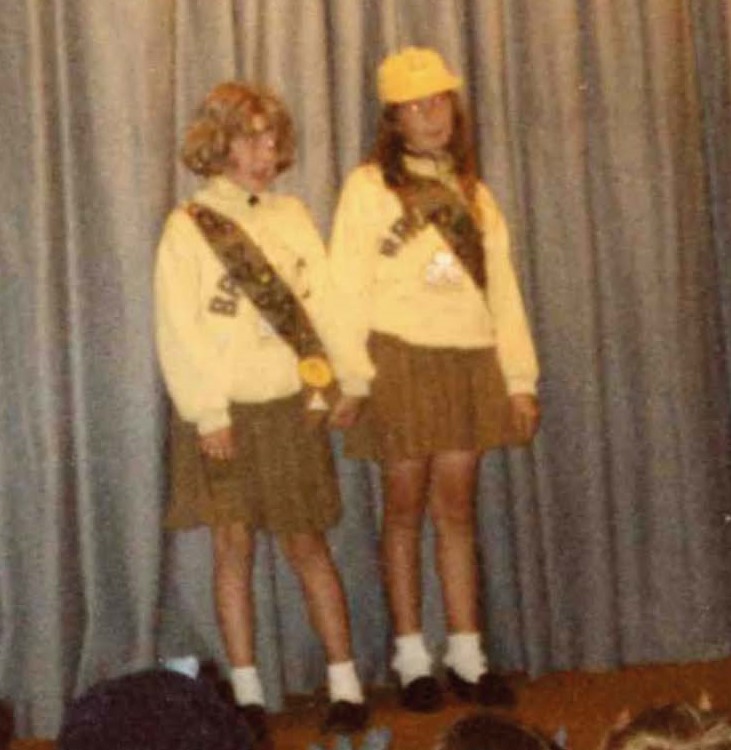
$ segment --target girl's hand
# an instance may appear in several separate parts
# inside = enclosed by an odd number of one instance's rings
[[[228,426],[212,432],[200,436],[199,440],[200,448],[204,455],[210,458],[218,460],[231,460],[234,455],[234,449],[233,432],[231,427]]]
[[[509,397],[511,408],[513,425],[521,441],[528,443],[532,440],[538,429],[540,422],[540,406],[538,400],[533,394],[522,393],[520,394],[514,394]]]
[[[346,429],[352,427],[357,420],[364,402],[364,398],[355,396],[341,395],[331,410],[328,422],[330,427],[334,429]]]

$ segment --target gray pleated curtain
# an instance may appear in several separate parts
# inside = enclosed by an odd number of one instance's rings
[[[121,0],[7,0],[0,15],[0,691],[14,701],[23,734],[54,735],[68,697],[97,680],[184,653],[222,658],[210,597],[209,548],[205,531],[163,536],[165,404],[153,352],[151,283],[154,249],[165,215],[195,184],[176,163],[177,141],[195,105],[214,83],[237,76],[266,82],[285,95],[299,127],[299,161],[281,185],[307,200],[326,235],[341,179],[362,157],[373,135],[375,66],[383,54],[405,44],[435,45],[466,78],[479,138],[481,166],[507,214],[543,368],[544,425],[533,450],[489,454],[481,466],[479,514],[485,614],[491,663],[502,670],[603,669],[626,663],[712,659],[731,654],[729,376],[731,249],[731,2],[725,0]],[[344,460],[334,436],[346,515],[331,537],[350,600],[359,669],[372,684],[388,679],[389,627],[379,577],[377,532],[381,506],[376,468]],[[323,654],[307,623],[301,596],[277,549],[261,538],[256,573],[260,663],[271,707],[279,706],[284,692],[311,691],[325,679]],[[425,565],[427,635],[438,651],[442,641],[441,605],[432,566]],[[425,559],[431,562],[431,528],[426,528]]]

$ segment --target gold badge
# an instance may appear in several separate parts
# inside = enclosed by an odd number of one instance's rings
[[[320,356],[310,356],[303,359],[299,362],[298,368],[301,379],[307,385],[314,388],[325,388],[333,381],[333,374],[330,366],[326,359]]]

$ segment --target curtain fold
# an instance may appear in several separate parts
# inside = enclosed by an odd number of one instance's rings
[[[98,679],[153,664],[156,658],[191,653],[224,661],[211,599],[209,538],[204,530],[170,536],[162,532],[166,406],[154,353],[151,286],[154,249],[167,212],[197,184],[176,160],[180,136],[202,96],[218,81],[239,77],[265,82],[281,93],[293,112],[298,131],[298,162],[280,186],[307,201],[326,236],[342,179],[368,150],[376,127],[376,65],[385,54],[409,43],[435,46],[464,78],[478,138],[481,169],[506,213],[542,365],[543,427],[533,449],[491,453],[482,460],[478,498],[479,542],[485,632],[492,665],[503,670],[603,669],[629,663],[710,659],[731,654],[731,494],[729,462],[729,352],[731,345],[731,2],[727,0],[553,0],[311,0],[148,0],[138,3],[27,0],[9,5],[0,17],[0,176],[0,693],[14,701],[22,734],[54,736],[66,701]],[[351,607],[354,644],[359,670],[370,684],[389,680],[390,635],[377,555],[381,507],[378,468],[343,458],[340,436],[332,436],[346,515],[329,536]],[[273,542],[260,538],[255,575],[258,655],[268,702],[275,709],[289,692],[312,691],[325,680],[325,657],[307,621],[300,590]],[[427,639],[439,652],[444,628],[429,525],[423,547]]]

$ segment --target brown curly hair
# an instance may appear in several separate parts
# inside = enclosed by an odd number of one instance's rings
[[[263,118],[266,127],[274,130],[277,146],[277,174],[284,171],[294,162],[295,148],[294,128],[291,117],[282,100],[267,88],[233,81],[219,84],[209,92],[198,109],[195,117],[186,130],[180,154],[182,162],[194,173],[204,176],[220,175],[229,165],[230,143],[235,137],[248,135],[261,128],[254,128],[254,120],[258,117]]]
[[[400,188],[409,185],[409,175],[404,164],[404,155],[406,151],[405,140],[399,129],[397,119],[399,104],[385,104],[381,111],[374,147],[366,161],[377,164],[381,167],[386,185],[398,193]],[[465,195],[470,202],[474,201],[478,178],[475,152],[469,115],[456,92],[448,92],[452,101],[454,124],[452,135],[447,146],[447,151],[453,159],[457,176]]]

